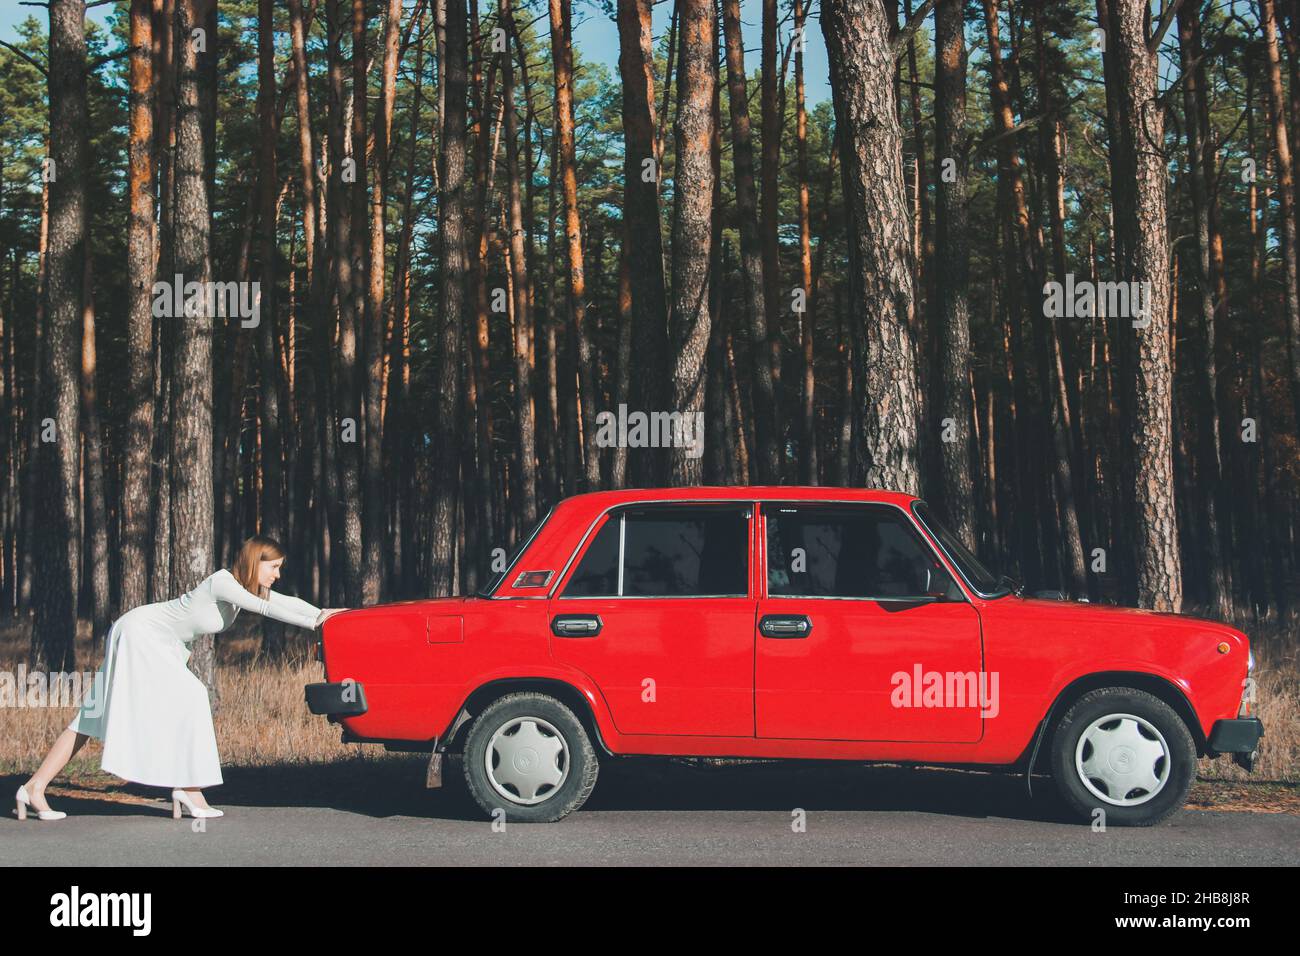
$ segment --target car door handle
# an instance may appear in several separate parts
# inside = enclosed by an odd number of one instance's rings
[[[812,632],[812,623],[808,615],[765,615],[760,619],[759,630],[763,636],[773,638],[795,639],[807,637]]]
[[[598,635],[602,628],[602,621],[598,615],[590,614],[565,614],[554,617],[551,625],[552,633],[558,637],[592,637]]]

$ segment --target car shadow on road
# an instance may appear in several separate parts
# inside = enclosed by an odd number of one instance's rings
[[[989,817],[1065,823],[1071,819],[1059,802],[1049,779],[1035,776],[1033,798],[1027,793],[1023,774],[893,765],[869,765],[839,761],[713,761],[677,758],[626,758],[603,765],[599,782],[585,810],[778,810],[792,813],[794,808],[821,811],[910,811],[979,818]]]
[[[1049,779],[1035,777],[1033,798],[1027,794],[1023,774],[829,761],[708,760],[691,758],[627,757],[604,760],[597,785],[583,810],[604,812],[729,810],[734,811],[913,811],[965,817],[1069,822]],[[224,808],[318,807],[380,818],[397,816],[478,822],[484,816],[466,794],[459,757],[444,760],[442,789],[425,789],[427,754],[392,754],[378,757],[313,764],[223,768],[224,784],[205,791],[210,804]],[[47,791],[51,804],[73,815],[102,816],[171,814],[169,791],[125,782],[99,774],[70,782],[57,782]],[[0,777],[1,792],[12,793],[24,778]]]

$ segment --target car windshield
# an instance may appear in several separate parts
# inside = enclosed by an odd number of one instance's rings
[[[998,576],[989,571],[961,541],[958,536],[936,519],[930,506],[926,502],[918,501],[913,504],[914,514],[938,541],[946,554],[974,590],[984,597],[999,597],[1011,593]]]
[[[510,572],[522,554],[552,515],[554,508],[550,508],[526,535],[521,536],[509,556],[503,570],[492,575],[484,587],[477,592],[477,597],[490,598]]]

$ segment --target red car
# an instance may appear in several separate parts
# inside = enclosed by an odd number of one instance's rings
[[[400,602],[337,614],[325,624],[319,652],[327,681],[306,688],[310,709],[342,724],[344,742],[384,742],[390,749],[431,751],[429,786],[440,786],[442,754],[461,753],[466,786],[482,809],[514,821],[554,822],[581,806],[593,789],[601,761],[623,755],[833,759],[1012,767],[1049,767],[1067,804],[1087,820],[1100,808],[1109,823],[1149,826],[1183,806],[1200,755],[1230,754],[1249,770],[1263,726],[1250,712],[1248,638],[1230,626],[1185,616],[1020,596],[1014,582],[990,574],[920,499],[901,493],[822,487],[745,487],[610,491],[575,496],[559,502],[523,541],[508,566],[477,596]]]

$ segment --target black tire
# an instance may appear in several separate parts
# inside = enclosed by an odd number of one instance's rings
[[[479,807],[492,818],[502,811],[506,821],[532,823],[555,822],[582,806],[594,789],[599,769],[598,757],[582,724],[570,708],[551,696],[534,692],[521,692],[507,695],[495,701],[473,719],[464,746],[463,773],[469,793]],[[537,802],[525,803],[517,786],[511,796],[510,785],[498,790],[488,772],[488,747],[499,730],[508,729],[513,722],[530,717],[548,724],[549,729],[536,722],[535,727],[547,737],[558,736],[564,748],[555,765],[563,768],[563,778],[558,784],[539,788],[533,798]],[[493,761],[499,761],[500,753],[496,750]],[[520,732],[516,726],[507,736]]]
[[[1091,823],[1098,808],[1104,811],[1104,823],[1126,826],[1150,826],[1162,821],[1183,806],[1196,771],[1196,746],[1183,719],[1165,702],[1145,691],[1123,687],[1107,687],[1088,692],[1068,707],[1055,726],[1051,752],[1051,767],[1057,790],[1072,812]],[[1080,738],[1097,722],[1110,715],[1129,715],[1146,722],[1163,737],[1166,756],[1156,759],[1152,767],[1167,765],[1167,773],[1157,768],[1156,777],[1164,779],[1151,796],[1139,786],[1120,794],[1118,798],[1137,802],[1127,805],[1114,804],[1100,794],[1111,788],[1099,777],[1086,781],[1075,760],[1079,756],[1086,763],[1093,753],[1091,740],[1079,751]],[[1118,768],[1132,766],[1136,769],[1115,775],[1124,785],[1126,776],[1135,776],[1144,759],[1133,757],[1133,748],[1128,748],[1128,756],[1117,752]],[[1129,723],[1146,741],[1154,738],[1134,721]],[[1101,723],[1097,729],[1103,732],[1119,727],[1118,721]]]

